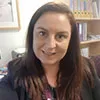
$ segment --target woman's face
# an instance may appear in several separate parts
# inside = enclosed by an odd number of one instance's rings
[[[71,35],[71,26],[67,17],[65,14],[53,12],[48,12],[44,14],[43,14],[37,21],[34,27],[33,36],[33,50],[36,56],[41,62],[44,66],[44,64],[46,65],[50,65],[59,64],[60,60],[64,57],[67,51]]]

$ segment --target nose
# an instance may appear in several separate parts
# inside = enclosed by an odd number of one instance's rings
[[[56,40],[54,36],[51,36],[47,38],[46,45],[47,49],[52,49],[56,47]]]

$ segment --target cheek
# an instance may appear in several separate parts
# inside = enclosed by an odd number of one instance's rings
[[[38,58],[40,53],[39,52],[39,44],[35,39],[33,42],[33,51],[36,57]]]
[[[68,48],[68,44],[64,44],[62,45],[61,46],[61,51],[64,53],[66,53]]]
[[[35,37],[33,40],[33,50],[36,54],[38,46],[38,41]]]
[[[66,55],[67,51],[68,48],[66,47],[67,48],[63,47],[60,49],[58,56],[59,55],[58,59],[60,56],[60,60]]]
[[[68,40],[61,44],[60,43],[60,47],[59,45],[61,51],[60,52],[62,53],[63,57],[67,52],[69,44],[70,40],[69,42],[70,39],[68,39]]]
[[[43,45],[43,41],[39,40],[41,39],[35,38],[34,37],[33,44],[33,48],[34,52],[38,52],[42,46]]]

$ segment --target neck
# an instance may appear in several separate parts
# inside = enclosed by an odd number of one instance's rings
[[[54,64],[56,65],[43,65],[45,72],[45,74],[47,78],[48,84],[52,86],[52,87],[56,87],[57,74],[59,69],[59,64]]]

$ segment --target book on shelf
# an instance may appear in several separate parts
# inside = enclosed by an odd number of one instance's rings
[[[96,0],[97,8],[99,19],[100,17],[100,0]]]
[[[92,4],[93,16],[93,17],[98,18],[99,16],[98,12],[97,3],[96,1],[93,1]]]
[[[87,23],[83,22],[79,22],[81,23],[77,23],[77,26],[79,35],[80,41],[86,41],[87,39]]]
[[[86,22],[77,22],[77,28],[79,35],[80,42],[88,40],[98,40],[99,39],[100,41],[100,33],[94,33],[88,32],[87,28],[88,26]]]
[[[81,23],[77,23],[77,27],[79,35],[80,42],[81,41],[83,41],[83,37],[82,28],[82,24]]]
[[[100,34],[96,35],[88,34],[87,37],[88,40],[96,40],[100,39]]]
[[[65,4],[69,4],[68,5],[74,14],[75,17],[78,18],[83,18],[81,17],[86,18],[91,18],[96,17],[96,18],[100,17],[100,0],[59,0],[65,2],[67,3]]]
[[[92,5],[92,0],[69,0],[69,3],[70,8],[73,12],[75,17],[79,18],[78,17],[80,18],[81,17],[89,17],[89,19],[92,15],[92,10],[91,3]],[[62,0],[67,2],[68,0]]]

